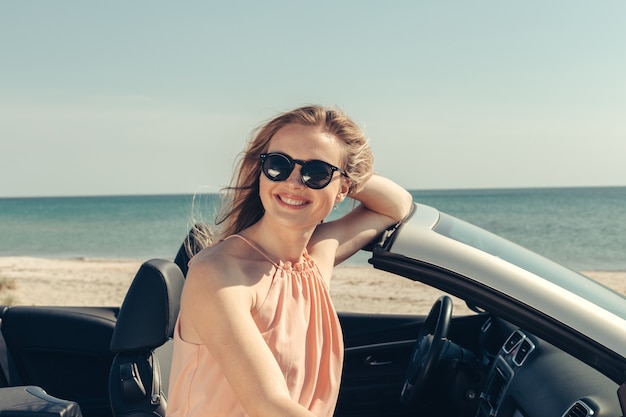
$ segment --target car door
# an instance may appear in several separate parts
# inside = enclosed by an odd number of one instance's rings
[[[410,316],[342,313],[340,319],[344,335],[345,351],[343,376],[335,416],[339,417],[356,416],[402,416],[407,412],[399,403],[400,393],[407,365],[422,318]]]
[[[115,307],[48,307],[14,306],[4,308],[1,319],[2,325],[1,329],[8,355],[8,385],[33,385],[41,387],[49,394],[55,397],[78,402],[85,417],[111,417],[108,394],[108,379],[113,355],[109,346],[119,308]]]

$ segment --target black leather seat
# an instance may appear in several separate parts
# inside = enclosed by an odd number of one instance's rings
[[[180,298],[184,282],[184,277],[179,267],[174,262],[158,259],[146,261],[139,269],[123,301],[111,341],[111,350],[117,353],[113,361],[109,378],[109,394],[113,416],[122,417],[165,416],[167,376],[162,378],[158,356],[154,351],[171,339],[180,307]],[[170,361],[164,364],[169,374]]]

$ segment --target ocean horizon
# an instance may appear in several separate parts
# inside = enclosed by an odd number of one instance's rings
[[[14,197],[0,198],[0,256],[21,256],[51,258],[87,258],[126,259],[173,258],[193,221],[213,222],[220,202],[219,193],[200,194],[91,196],[63,197]],[[626,187],[563,187],[559,188],[519,188],[436,190],[411,190],[414,201],[428,205],[499,235],[574,270],[599,271],[626,271]],[[347,265],[366,265],[369,255],[363,251],[347,261]],[[348,201],[331,214],[331,219],[347,212],[351,207]]]

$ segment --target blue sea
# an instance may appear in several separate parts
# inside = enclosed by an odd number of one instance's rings
[[[218,194],[193,195],[71,197],[37,198],[0,198],[0,256],[17,256],[71,258],[146,259],[157,257],[173,259],[194,218],[206,221],[213,221],[219,202]],[[413,191],[414,200],[431,206],[486,229],[575,270],[601,270],[626,271],[626,187],[595,187],[591,188],[558,188]],[[363,253],[348,261],[351,264],[367,264],[367,255]],[[334,215],[347,211],[348,206],[344,204]]]

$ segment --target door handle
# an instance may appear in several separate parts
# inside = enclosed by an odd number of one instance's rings
[[[372,355],[366,357],[364,361],[366,365],[371,366],[385,366],[390,365],[394,362],[390,361],[377,361]]]

